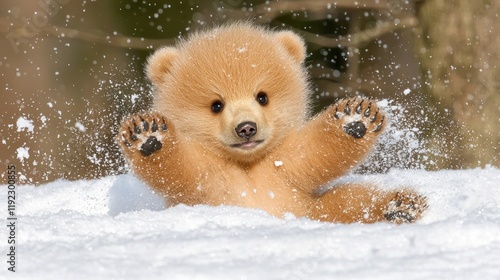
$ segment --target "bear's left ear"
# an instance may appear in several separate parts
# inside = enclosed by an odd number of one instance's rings
[[[295,33],[291,31],[280,31],[275,34],[276,38],[287,51],[291,57],[295,60],[296,63],[301,63],[305,60],[306,54],[306,49],[304,40],[300,36]]]
[[[174,60],[178,55],[178,50],[173,47],[164,47],[159,49],[147,59],[146,73],[149,79],[156,85],[161,84],[162,81],[165,74],[169,73]]]

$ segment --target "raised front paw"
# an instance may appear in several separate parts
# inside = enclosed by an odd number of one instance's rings
[[[382,111],[380,111],[375,101],[358,97],[348,99],[344,99],[336,103],[333,107],[333,117],[335,120],[339,120],[343,122],[342,127],[345,133],[354,137],[355,138],[362,138],[368,133],[378,133],[383,130],[385,117]]]
[[[124,150],[137,150],[144,156],[149,156],[162,148],[162,138],[167,131],[167,126],[164,117],[156,113],[151,113],[140,113],[131,116],[122,123],[120,132],[121,138],[121,145]]]
[[[414,222],[420,218],[425,210],[428,208],[427,199],[423,196],[416,193],[410,190],[402,190],[404,191],[397,192],[394,198],[390,201],[386,211],[384,213],[384,217],[389,221],[397,224],[406,223],[410,223]]]

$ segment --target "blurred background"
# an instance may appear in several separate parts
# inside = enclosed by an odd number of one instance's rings
[[[389,0],[365,1],[343,0],[250,1],[236,0],[207,1],[195,0],[180,1],[110,0],[17,0],[0,2],[0,107],[0,161],[2,165],[15,164],[23,183],[38,184],[58,179],[88,179],[127,172],[127,168],[114,141],[119,122],[125,115],[148,108],[151,104],[151,88],[143,73],[145,60],[158,46],[175,44],[178,38],[196,30],[235,20],[248,20],[277,29],[291,29],[303,35],[308,45],[307,67],[311,75],[315,112],[345,96],[363,95],[380,99],[388,99],[387,108],[392,117],[392,126],[370,161],[378,164],[366,164],[358,168],[359,172],[383,172],[393,168],[453,169],[492,166],[500,167],[500,1],[438,0],[409,1]]]

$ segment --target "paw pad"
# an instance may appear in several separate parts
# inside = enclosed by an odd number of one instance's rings
[[[150,155],[161,148],[162,146],[161,142],[157,140],[158,139],[154,136],[150,136],[141,146],[140,151],[144,156],[148,156]]]
[[[350,135],[356,138],[360,138],[364,136],[366,132],[366,128],[364,124],[363,123],[359,121],[357,121],[349,123],[343,127],[345,132]]]

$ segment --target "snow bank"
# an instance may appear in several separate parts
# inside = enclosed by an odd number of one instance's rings
[[[17,273],[8,272],[6,262],[2,261],[0,279],[333,279],[500,279],[500,170],[495,168],[473,170],[428,172],[419,170],[393,170],[383,175],[352,175],[347,180],[374,181],[387,188],[403,185],[414,187],[428,196],[430,207],[425,217],[416,224],[398,226],[382,223],[371,225],[340,225],[293,218],[277,219],[259,210],[234,207],[179,206],[165,209],[162,200],[131,175],[114,176],[90,181],[57,181],[39,187],[21,186],[17,189],[18,212],[17,251]],[[5,197],[0,202],[1,213],[6,213],[7,206]],[[5,237],[0,249],[5,258],[7,243]],[[0,236],[7,236],[6,228],[2,227]]]

